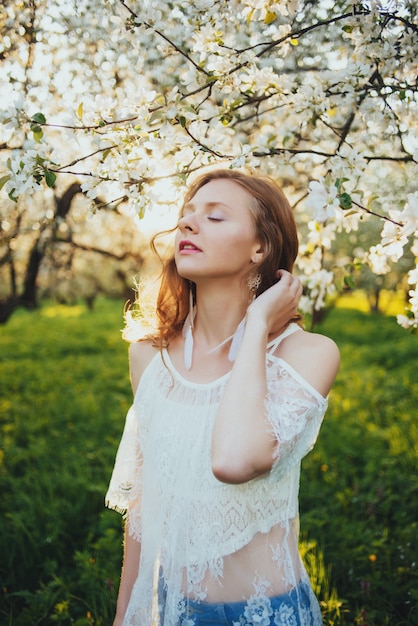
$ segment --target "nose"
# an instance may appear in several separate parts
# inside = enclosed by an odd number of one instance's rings
[[[194,232],[198,232],[198,222],[194,213],[189,213],[179,218],[178,226],[181,231]]]

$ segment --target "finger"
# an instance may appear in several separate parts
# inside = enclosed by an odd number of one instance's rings
[[[293,285],[292,283],[292,288],[294,291],[295,296],[298,300],[302,294],[303,287],[302,286],[301,281],[297,278],[295,278]]]
[[[299,290],[301,284],[299,278],[290,274],[289,273],[288,281],[287,285],[290,290],[296,292]]]
[[[276,275],[278,278],[278,283],[280,283],[282,287],[287,287],[288,289],[292,283],[294,278],[292,274],[286,270],[282,269],[278,270],[277,269]]]
[[[300,279],[296,277],[294,277],[294,281],[292,285],[293,287],[294,285],[295,290],[297,293],[301,293],[302,289],[302,285]]]
[[[276,276],[280,279],[285,278],[291,278],[291,273],[286,270],[282,269],[278,269],[276,272]]]

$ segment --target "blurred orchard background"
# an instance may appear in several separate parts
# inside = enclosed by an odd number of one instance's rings
[[[125,347],[120,338],[124,302],[134,299],[134,285],[155,269],[148,247],[152,232],[174,225],[186,181],[207,166],[251,167],[278,180],[294,208],[300,234],[300,252],[296,269],[305,287],[300,306],[308,325],[335,338],[344,358],[318,447],[305,461],[307,480],[302,486],[302,549],[321,600],[325,624],[417,625],[417,381],[418,273],[417,108],[418,9],[415,0],[328,1],[270,0],[172,0],[3,0],[0,9],[0,471],[2,524],[0,530],[1,624],[111,624],[119,573],[121,532],[119,516],[103,509],[103,497],[130,397]]]

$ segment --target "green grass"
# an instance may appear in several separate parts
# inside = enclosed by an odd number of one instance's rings
[[[346,611],[344,624],[385,625],[418,624],[418,554],[417,547],[418,525],[418,424],[417,420],[418,386],[416,367],[418,360],[418,338],[398,327],[392,318],[365,315],[357,311],[346,311],[342,309],[333,311],[319,330],[333,338],[340,347],[342,359],[341,369],[330,398],[330,405],[316,448],[304,461],[301,493],[302,529],[316,539],[323,552],[324,561],[331,565],[331,578]]]
[[[124,418],[130,401],[130,392],[126,366],[127,349],[120,336],[122,305],[102,301],[93,313],[81,307],[50,307],[34,313],[18,312],[0,332],[1,373],[0,394],[1,455],[0,460],[1,517],[0,536],[2,603],[0,611],[0,624],[94,623],[111,624],[121,559],[120,518],[103,508],[103,500]]]
[[[104,509],[103,501],[127,409],[131,401],[127,367],[127,347],[120,334],[123,303],[99,300],[93,313],[82,307],[45,306],[34,313],[18,311],[0,331],[0,575],[1,585],[0,624],[17,626],[58,624],[108,625],[112,622],[121,562],[121,520],[118,514]],[[303,463],[301,494],[302,551],[321,601],[326,625],[398,626],[418,624],[417,529],[418,472],[417,377],[418,338],[399,328],[393,318],[367,315],[355,310],[334,309],[317,330],[334,338],[342,351],[342,363],[317,445]]]

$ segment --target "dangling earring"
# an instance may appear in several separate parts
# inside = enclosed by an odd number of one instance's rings
[[[247,283],[248,288],[252,295],[255,296],[258,289],[260,287],[262,278],[260,273],[256,273],[258,274],[251,274],[248,276]]]
[[[190,370],[192,365],[193,345],[193,336],[194,320],[196,313],[196,308],[194,305],[194,301],[192,285],[190,281],[189,288],[189,312],[185,320],[182,331],[182,334],[184,338],[184,361],[186,369]]]

